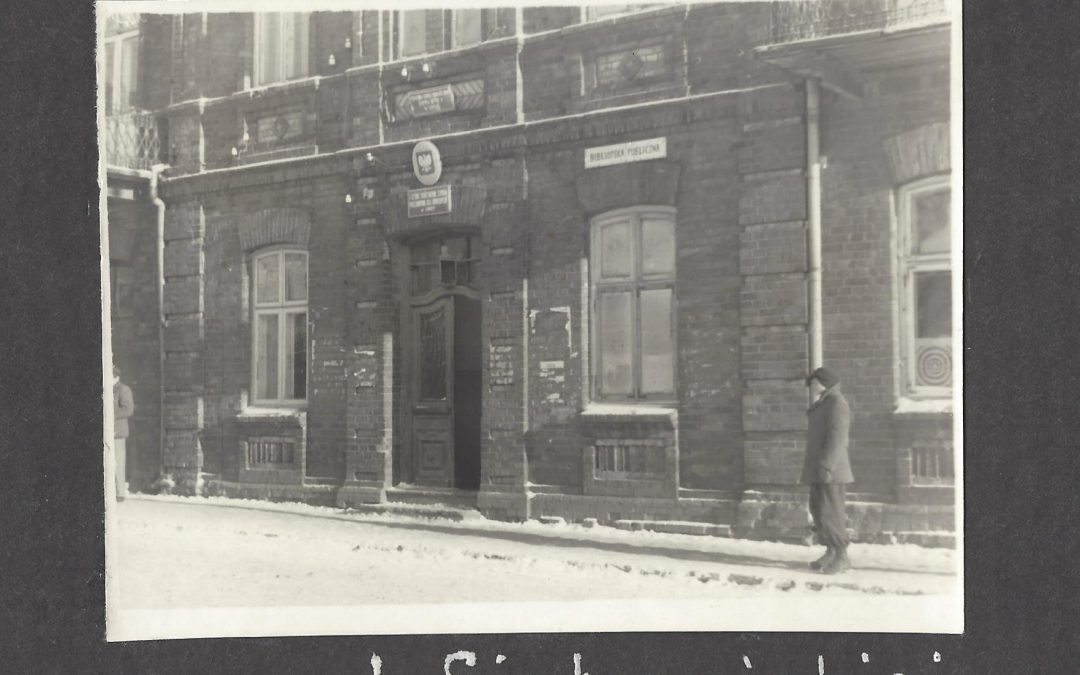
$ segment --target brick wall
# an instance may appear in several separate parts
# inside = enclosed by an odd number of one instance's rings
[[[112,296],[112,338],[113,362],[122,370],[122,381],[131,387],[136,407],[135,415],[129,420],[129,436],[127,444],[127,478],[133,490],[145,489],[157,476],[160,466],[160,420],[161,408],[158,319],[156,235],[156,209],[150,204],[110,200],[109,207],[110,240],[118,242],[111,246]]]
[[[510,492],[528,480],[582,490],[582,451],[587,439],[577,415],[588,399],[588,301],[583,279],[589,212],[576,185],[583,173],[582,148],[641,138],[666,136],[671,174],[638,183],[636,169],[617,172],[597,204],[659,199],[670,187],[677,212],[678,445],[681,485],[691,489],[793,488],[801,465],[807,357],[805,137],[802,90],[780,82],[784,73],[751,57],[768,31],[768,6],[758,3],[666,8],[526,40],[520,56],[526,126],[491,130],[517,122],[517,44],[509,42],[342,73],[378,61],[378,12],[316,14],[312,24],[312,71],[323,79],[267,88],[257,96],[235,95],[169,110],[171,175],[348,148],[372,148],[378,163],[371,167],[361,153],[190,179],[170,200],[166,231],[167,456],[178,465],[205,460],[205,469],[227,477],[237,471],[235,415],[250,384],[249,281],[236,229],[239,216],[274,207],[300,208],[310,214],[312,358],[310,369],[308,476],[386,482],[389,456],[399,476],[406,456],[402,374],[406,351],[399,337],[399,265],[405,250],[394,242],[386,209],[416,184],[408,163],[409,140],[452,132],[489,130],[436,139],[444,158],[444,183],[483,189],[481,206],[484,380],[483,489]],[[823,175],[825,361],[841,373],[855,413],[851,450],[859,492],[891,495],[897,482],[897,435],[893,418],[892,285],[888,192],[893,187],[885,139],[948,116],[944,73],[918,68],[870,74],[862,101],[824,97],[822,151],[829,159]],[[173,101],[237,92],[250,65],[249,15],[214,16],[203,36],[201,15],[187,15],[177,29],[171,69]],[[383,95],[482,81],[482,105],[437,114],[403,117]],[[645,79],[606,80],[615,62],[656,48],[664,53],[663,67]],[[576,8],[527,8],[524,13],[526,33],[554,30],[576,21]],[[733,89],[740,93],[544,122],[545,117]],[[280,116],[289,128],[277,138],[246,146],[243,130],[272,129]],[[439,12],[429,24],[432,49],[443,47]],[[199,52],[221,59],[211,78]],[[511,21],[513,10],[497,10],[495,22]],[[905,431],[916,442],[937,436]],[[342,203],[347,189],[357,204]]]
[[[894,387],[893,314],[894,271],[888,193],[895,188],[884,142],[888,137],[937,121],[948,120],[948,69],[944,64],[869,74],[863,99],[855,101],[829,96],[823,100],[822,152],[828,157],[828,167],[822,172],[823,234],[824,358],[844,379],[844,391],[852,407],[851,457],[856,480],[853,490],[895,497],[898,443],[893,430]],[[938,422],[926,418],[925,424],[934,427]]]
[[[800,102],[801,92],[792,86],[744,95],[741,101],[741,139],[738,151],[738,168],[741,180],[739,199],[739,250],[741,321],[742,426],[745,432],[743,482],[751,486],[794,486],[800,479],[803,455],[807,391],[803,382],[808,366],[808,320],[806,262],[805,130]]]

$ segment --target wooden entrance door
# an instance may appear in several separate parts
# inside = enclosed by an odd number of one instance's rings
[[[404,323],[408,332],[406,362],[409,413],[406,479],[420,485],[478,489],[480,480],[481,408],[481,313],[479,295],[475,286],[475,242],[473,236],[449,235],[415,242],[410,246],[409,267],[410,296]]]
[[[413,462],[416,482],[421,485],[452,486],[454,473],[454,388],[453,383],[454,361],[454,309],[453,296],[446,295],[412,309],[413,359],[413,393],[412,418]]]

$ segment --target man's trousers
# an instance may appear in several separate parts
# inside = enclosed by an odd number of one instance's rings
[[[813,521],[813,528],[821,544],[837,551],[845,550],[849,542],[846,531],[846,513],[845,509],[846,489],[845,483],[811,483],[810,488],[810,511]]]

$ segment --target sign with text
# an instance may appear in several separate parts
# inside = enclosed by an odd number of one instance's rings
[[[407,197],[407,212],[408,218],[445,214],[450,213],[452,209],[451,192],[451,186],[447,185],[435,187],[409,190]]]
[[[450,84],[439,86],[412,90],[396,95],[396,106],[398,113],[406,118],[416,118],[453,111],[455,107],[454,93]]]
[[[586,169],[639,161],[657,159],[666,157],[666,137],[654,138],[619,144],[589,148],[585,150],[584,164]]]

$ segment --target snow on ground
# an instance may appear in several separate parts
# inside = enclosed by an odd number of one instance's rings
[[[321,516],[360,522],[408,525],[457,532],[487,533],[493,537],[508,537],[529,535],[546,539],[625,545],[636,549],[702,553],[702,559],[715,559],[733,563],[794,566],[799,570],[822,553],[822,548],[774,542],[641,531],[629,531],[603,526],[587,527],[572,523],[544,524],[534,521],[519,523],[482,519],[459,522],[438,518],[418,518],[388,513],[357,513],[335,508],[297,503],[279,503],[257,500],[216,497],[141,496],[137,499],[193,504],[204,504],[302,515]],[[912,544],[851,544],[849,553],[856,568],[849,576],[858,574],[860,570],[904,571],[956,575],[959,559],[955,550],[943,548],[927,548]]]
[[[133,496],[115,508],[111,535],[117,544],[108,558],[110,616],[121,610],[363,606],[383,608],[379,616],[392,616],[403,607],[426,607],[419,621],[442,615],[473,620],[480,616],[461,604],[509,607],[540,602],[546,609],[537,617],[510,611],[510,619],[552,622],[554,615],[566,626],[585,619],[584,606],[616,607],[614,617],[640,625],[627,607],[645,601],[649,618],[658,619],[660,602],[735,607],[747,601],[769,600],[768,613],[806,605],[811,615],[820,615],[823,601],[851,608],[834,618],[871,630],[853,618],[899,612],[910,618],[944,600],[956,587],[956,578],[947,572],[954,552],[905,546],[853,546],[856,571],[835,578],[808,571],[805,565],[819,550],[790,545],[564,525],[516,524],[481,520],[464,522],[352,513],[326,507],[226,499]],[[670,610],[677,624],[687,617],[686,610]],[[351,612],[348,617],[370,620],[373,614]],[[400,620],[418,626],[415,612]],[[746,614],[733,625],[745,629]],[[510,630],[497,622],[491,630]]]

